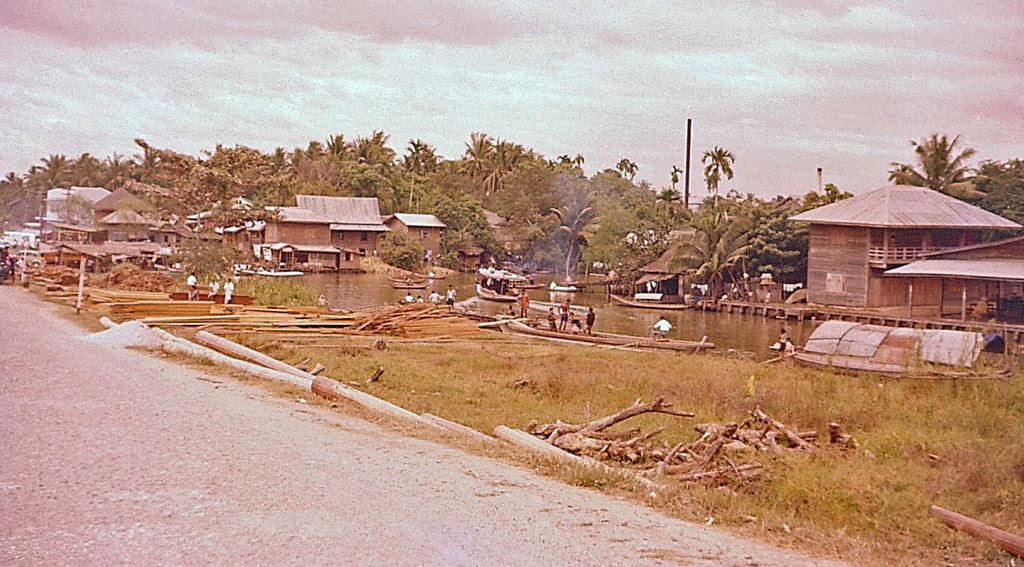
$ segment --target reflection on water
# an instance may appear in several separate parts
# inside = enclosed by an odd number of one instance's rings
[[[737,314],[690,311],[664,311],[637,309],[609,303],[606,299],[603,288],[594,288],[584,293],[553,293],[545,289],[529,290],[530,295],[533,300],[560,302],[568,295],[574,304],[593,306],[597,314],[595,330],[645,336],[662,313],[674,325],[669,337],[690,340],[699,340],[706,335],[719,351],[730,349],[754,352],[758,359],[766,359],[775,354],[767,348],[777,339],[782,327],[787,329],[792,340],[799,345],[803,343],[814,327],[810,322],[801,323]],[[408,293],[426,299],[433,289],[443,296],[449,284],[456,288],[458,302],[475,296],[475,278],[473,274],[455,273],[443,280],[434,280],[423,290],[394,290],[383,274],[326,273],[303,276],[301,282],[327,298],[330,307],[338,309],[363,309],[385,304],[396,304]],[[477,308],[486,313],[506,312],[510,304],[487,301],[477,301]],[[534,316],[543,317],[542,312],[530,311]],[[538,283],[548,283],[538,277]]]

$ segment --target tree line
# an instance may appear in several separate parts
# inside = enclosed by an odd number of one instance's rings
[[[833,185],[803,196],[764,199],[732,190],[719,194],[724,182],[733,178],[736,157],[730,150],[717,146],[702,153],[703,178],[709,197],[694,207],[675,189],[682,171],[674,165],[669,175],[673,185],[656,190],[645,180],[634,180],[639,166],[628,158],[587,178],[582,169],[586,159],[580,154],[565,154],[549,159],[527,146],[478,132],[471,133],[461,156],[447,159],[423,139],[409,139],[401,155],[390,147],[387,133],[378,131],[348,140],[341,134],[309,142],[307,146],[265,152],[244,146],[218,146],[195,157],[135,139],[139,152],[131,157],[114,154],[102,160],[87,153],[75,158],[51,154],[23,174],[9,172],[0,183],[1,222],[9,230],[38,215],[48,188],[78,186],[123,187],[138,198],[134,206],[152,216],[172,220],[209,210],[209,223],[227,224],[260,217],[266,205],[293,205],[296,193],[378,198],[382,213],[403,212],[433,213],[448,226],[442,262],[455,264],[458,249],[477,245],[499,258],[509,255],[525,270],[555,269],[569,279],[581,270],[613,271],[627,279],[671,247],[677,250],[672,264],[700,281],[723,282],[747,274],[772,273],[779,282],[803,281],[806,271],[807,231],[786,220],[793,214],[850,196]],[[961,147],[959,138],[935,134],[913,143],[915,163],[893,162],[888,178],[895,183],[928,186],[1020,222],[1024,222],[1024,162],[1018,159],[969,165],[975,150]],[[484,214],[486,208],[502,218],[503,242],[499,242]],[[241,196],[258,205],[249,211],[234,205]]]

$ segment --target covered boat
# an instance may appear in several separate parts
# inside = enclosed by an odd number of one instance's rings
[[[494,301],[509,302],[514,302],[518,296],[524,285],[528,284],[528,279],[512,272],[491,268],[479,268],[478,273],[479,278],[476,286],[477,294],[481,298]]]
[[[981,333],[950,330],[892,327],[844,321],[826,321],[814,330],[801,351],[792,356],[802,364],[853,371],[865,371],[904,376],[969,376],[985,345],[985,339]]]

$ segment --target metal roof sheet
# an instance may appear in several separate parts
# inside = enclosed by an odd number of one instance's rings
[[[374,197],[342,197],[318,195],[296,195],[296,202],[298,206],[315,212],[330,219],[333,223],[363,225],[382,226],[379,209],[378,199]]]
[[[446,228],[445,224],[432,214],[396,213],[390,216],[396,218],[407,226],[411,227]]]
[[[890,276],[898,276],[943,277],[967,279],[980,279],[1010,281],[1024,281],[1024,258],[947,259],[929,259],[918,260],[902,266],[888,270],[883,274]]]
[[[388,228],[382,224],[369,224],[347,223],[332,223],[330,227],[331,231],[356,231],[379,232],[389,232]]]
[[[908,227],[1003,229],[1022,228],[1019,224],[975,206],[926,187],[894,185],[865,193],[792,216],[790,220],[814,223],[880,227]]]

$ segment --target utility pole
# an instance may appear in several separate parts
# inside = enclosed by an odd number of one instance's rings
[[[691,150],[692,119],[688,117],[687,122],[686,155],[685,164],[684,191],[684,205],[687,211],[689,211],[690,189]]]

